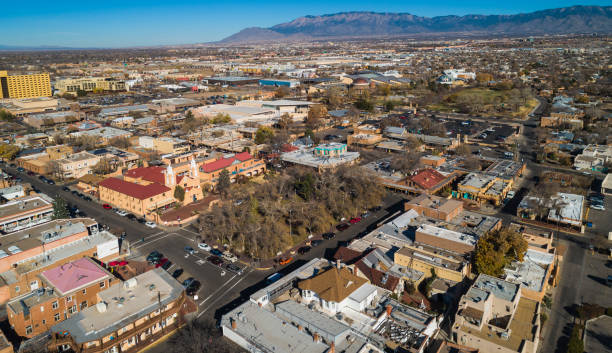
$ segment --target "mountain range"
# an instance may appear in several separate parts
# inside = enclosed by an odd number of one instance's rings
[[[274,41],[321,40],[334,38],[377,37],[421,35],[467,34],[476,35],[528,35],[598,33],[605,34],[612,33],[612,6],[574,6],[562,8],[543,10],[529,13],[509,15],[477,15],[424,17],[403,13],[348,12],[316,16],[303,16],[289,22],[279,24],[268,28],[254,27],[247,28],[220,41],[221,44],[231,44]]]

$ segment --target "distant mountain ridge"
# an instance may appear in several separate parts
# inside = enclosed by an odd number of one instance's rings
[[[260,41],[316,39],[351,37],[394,36],[417,34],[470,33],[477,34],[502,34],[525,35],[591,33],[612,33],[612,6],[574,6],[562,8],[543,10],[529,13],[509,15],[478,15],[423,17],[405,13],[347,12],[317,16],[311,15],[300,17],[292,21],[265,28],[255,27],[247,28],[220,41],[219,43],[238,43]]]

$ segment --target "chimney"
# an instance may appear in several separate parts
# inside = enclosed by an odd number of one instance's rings
[[[390,317],[392,311],[392,307],[391,305],[387,305],[386,308],[386,312],[388,317]]]
[[[298,325],[298,331],[302,332],[303,330],[303,329],[302,325]]]
[[[340,259],[337,259],[336,262],[336,268],[339,269],[341,268],[341,263]]]
[[[318,334],[318,333],[315,332],[313,335],[313,341],[316,343],[320,342],[320,338]]]
[[[335,344],[333,341],[330,346],[329,353],[335,353]]]
[[[236,320],[232,318],[230,319],[231,321],[231,326],[233,330],[236,330],[237,324]]]

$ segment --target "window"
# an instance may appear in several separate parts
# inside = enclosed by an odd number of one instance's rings
[[[84,301],[80,304],[80,309],[82,310],[87,307],[87,303],[88,302]]]
[[[72,296],[68,296],[66,299],[66,302],[69,303],[72,301]]]
[[[46,325],[46,320],[43,319],[42,321],[42,325]]]
[[[18,286],[15,287],[15,292],[18,293],[19,293],[20,289],[20,287]]]
[[[55,322],[56,322],[60,320],[60,314],[58,313],[57,312],[54,316],[54,318]]]
[[[86,289],[83,289],[82,292],[82,294],[86,294]]]
[[[104,288],[105,286],[105,282],[100,282],[99,286],[100,284],[100,288]]]
[[[58,308],[58,303],[59,302],[55,301],[52,303],[52,307],[54,310]]]
[[[26,334],[28,335],[32,333],[32,326],[26,326]]]
[[[40,308],[42,313],[43,311],[44,313],[44,306],[41,306]]]
[[[68,312],[69,314],[73,314],[73,313],[77,312],[77,307],[78,306],[74,305],[68,308]]]

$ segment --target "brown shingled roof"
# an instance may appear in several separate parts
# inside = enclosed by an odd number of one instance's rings
[[[329,302],[340,302],[346,298],[368,281],[351,273],[346,267],[340,269],[333,267],[312,278],[299,282],[298,287],[302,290],[308,290],[317,293],[318,297]]]

